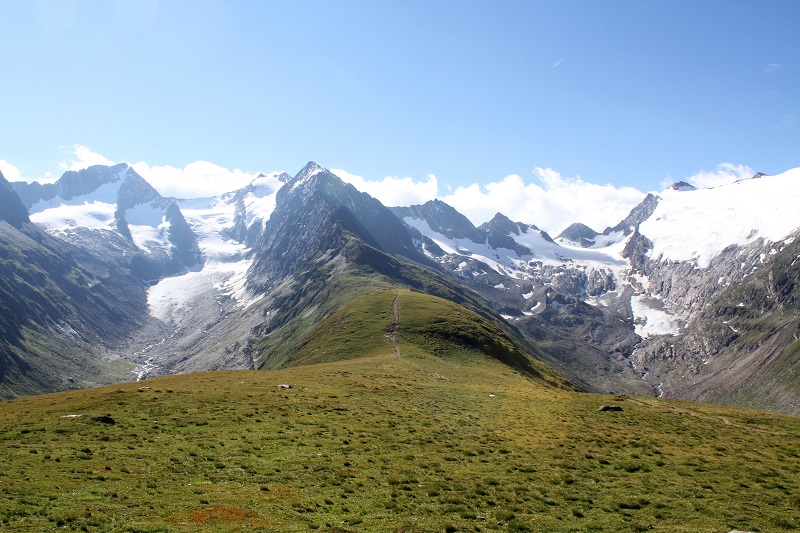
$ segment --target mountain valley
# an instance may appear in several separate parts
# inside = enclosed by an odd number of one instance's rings
[[[293,177],[283,173],[263,174],[246,188],[214,198],[165,199],[127,164],[68,172],[53,185],[11,183],[1,198],[14,204],[16,225],[4,221],[5,232],[34,231],[49,243],[57,243],[94,271],[94,285],[116,294],[119,303],[71,312],[75,336],[87,338],[94,326],[112,321],[121,326],[96,343],[104,349],[84,349],[88,361],[103,360],[102,369],[71,372],[63,368],[33,388],[18,386],[19,374],[6,371],[1,383],[6,397],[97,383],[207,370],[278,368],[293,362],[292,357],[320,324],[348,304],[379,290],[409,289],[447,299],[493,322],[532,360],[547,363],[583,391],[706,400],[793,413],[800,412],[800,392],[795,375],[798,306],[793,295],[795,244],[800,218],[790,207],[797,188],[797,169],[778,176],[762,176],[709,190],[679,184],[657,195],[648,195],[620,224],[600,232],[576,222],[554,238],[530,223],[514,222],[500,213],[479,227],[439,199],[422,205],[389,208],[312,162]],[[7,336],[7,359],[24,368],[42,356],[30,338]],[[57,347],[50,352],[66,353],[70,337],[54,325],[37,345]],[[45,311],[37,316],[18,315],[23,325],[59,324],[63,314]],[[758,306],[759,317],[740,319],[752,302]],[[5,255],[15,251],[16,232],[4,246]]]

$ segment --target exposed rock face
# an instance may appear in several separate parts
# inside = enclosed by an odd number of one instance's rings
[[[466,239],[476,243],[485,242],[485,234],[473,225],[467,218],[452,207],[441,200],[436,199],[427,202],[422,205],[416,205],[408,207],[393,207],[389,209],[399,218],[403,219],[408,217],[425,220],[433,231],[454,239]]]
[[[20,199],[4,176],[0,172],[0,220],[4,220],[16,228],[19,229],[23,223],[29,222],[27,210],[22,203]]]
[[[683,181],[679,181],[679,182],[674,183],[670,188],[674,190],[681,191],[687,191],[696,190],[696,187],[695,187],[690,184]]]
[[[278,191],[276,208],[270,217],[253,249],[255,259],[248,275],[249,283],[263,291],[296,271],[316,254],[330,246],[325,240],[332,219],[336,219],[348,229],[355,233],[367,243],[391,254],[428,264],[427,260],[417,250],[402,222],[378,201],[366,194],[358,191],[352,186],[310,161],[294,178]]]
[[[615,232],[622,232],[626,235],[631,234],[641,223],[650,218],[657,207],[659,200],[658,196],[649,193],[640,204],[631,211],[627,217],[614,227],[605,229],[602,235],[609,235]]]
[[[654,278],[664,280],[659,287],[678,311],[683,308],[687,323],[684,333],[678,336],[648,338],[636,349],[631,358],[635,365],[649,371],[649,379],[660,381],[663,393],[668,396],[753,406],[792,413],[800,412],[800,384],[790,377],[800,366],[800,353],[793,349],[800,334],[800,270],[796,266],[796,259],[800,254],[800,242],[796,238],[793,242],[765,243],[760,240],[744,248],[732,247],[716,258],[708,269],[690,269],[685,263],[669,264],[654,263]]]
[[[513,222],[501,213],[497,213],[492,220],[479,226],[478,230],[485,234],[485,240],[476,242],[485,242],[492,248],[502,248],[515,251],[518,256],[531,255],[531,250],[515,241],[510,235],[518,235],[529,230],[536,231],[541,231],[534,226]],[[542,232],[546,239],[552,240],[546,233]]]
[[[563,239],[580,245],[584,247],[589,247],[595,244],[596,239],[600,234],[591,228],[581,223],[574,223],[569,226],[556,237],[559,239]]]

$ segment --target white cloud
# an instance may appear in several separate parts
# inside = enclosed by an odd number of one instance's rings
[[[85,146],[75,144],[71,150],[66,150],[66,153],[72,155],[74,159],[67,161],[62,161],[59,165],[62,171],[74,171],[81,170],[94,165],[114,165],[115,163],[102,155]]]
[[[196,161],[180,168],[167,165],[161,166],[153,165],[143,162],[130,164],[134,169],[139,174],[164,196],[183,198],[193,198],[215,196],[242,188],[254,180],[259,174],[247,172],[237,169],[231,170],[207,161]]]
[[[238,189],[248,184],[257,177],[259,173],[251,173],[236,169],[231,170],[207,161],[196,161],[181,168],[167,165],[151,165],[145,162],[129,163],[131,167],[164,196],[184,198],[192,198],[214,196]],[[70,159],[59,164],[62,171],[72,170],[77,171],[93,165],[115,165],[115,162],[88,147],[76,144],[67,153],[71,155]]]
[[[764,69],[764,74],[769,74],[781,69],[781,65],[776,63],[773,63],[766,65]]]
[[[599,185],[585,182],[580,178],[565,178],[552,169],[535,168],[534,175],[538,183],[527,183],[520,175],[511,175],[499,181],[482,186],[475,183],[465,187],[452,188],[446,185],[444,194],[439,194],[437,177],[429,175],[427,181],[416,181],[412,178],[387,177],[378,181],[371,181],[338,168],[332,172],[361,191],[369,194],[389,206],[422,204],[437,197],[454,207],[477,225],[490,220],[499,211],[513,220],[533,224],[556,235],[573,222],[582,222],[600,231],[619,222],[645,197],[644,193],[632,187],[617,188],[611,185]]]
[[[427,181],[416,181],[410,177],[397,177],[389,176],[380,181],[369,181],[362,177],[340,169],[332,169],[331,172],[339,177],[344,181],[351,184],[360,191],[365,192],[387,206],[406,206],[424,203],[435,198],[438,192],[438,182],[436,176],[429,174]]]
[[[702,170],[691,176],[685,180],[694,186],[700,188],[709,188],[732,183],[738,180],[749,178],[757,173],[751,168],[744,165],[737,165],[725,162],[718,165],[714,171]]]
[[[483,187],[476,184],[457,188],[453,193],[440,198],[469,218],[473,223],[478,224],[491,219],[498,211],[515,221],[534,224],[555,236],[572,223],[581,222],[599,231],[618,223],[645,197],[644,193],[632,187],[616,187],[610,184],[602,185],[585,182],[579,177],[567,179],[554,170],[536,167],[533,173],[539,183],[527,182],[520,175],[511,175],[498,182],[492,182]]]
[[[0,159],[0,170],[7,181],[11,182],[16,181],[21,181],[22,179],[20,170],[15,166],[6,160]]]

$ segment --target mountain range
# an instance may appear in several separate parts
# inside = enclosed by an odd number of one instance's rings
[[[554,237],[530,223],[513,221],[501,213],[479,227],[439,199],[416,206],[388,207],[312,162],[293,177],[284,173],[263,174],[246,187],[217,197],[189,199],[164,198],[128,165],[94,166],[65,174],[54,184],[0,182],[0,395],[8,397],[171,374],[223,369],[269,369],[356,356],[360,331],[355,327],[335,347],[315,344],[321,330],[330,331],[332,318],[355,312],[354,304],[381,290],[408,290],[445,299],[474,318],[456,321],[445,314],[423,328],[429,345],[481,350],[518,371],[562,383],[552,370],[583,391],[702,400],[800,414],[800,385],[795,375],[800,361],[800,305],[797,297],[800,217],[793,204],[800,195],[800,169],[699,190],[682,183],[647,197],[615,226],[598,231],[577,222]],[[381,343],[390,340],[393,324],[387,324]]]

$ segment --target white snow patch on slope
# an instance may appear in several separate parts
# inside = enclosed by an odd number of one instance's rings
[[[42,200],[33,205],[29,210],[30,214],[42,212],[52,209],[59,209],[66,206],[81,206],[85,204],[95,203],[116,204],[119,190],[121,185],[121,180],[109,183],[103,184],[94,191],[88,194],[75,197],[69,200],[66,200],[60,197],[56,197],[50,200]]]
[[[78,205],[64,205],[45,209],[37,212],[32,212],[30,216],[31,221],[39,225],[47,231],[63,231],[70,228],[79,227],[86,227],[92,229],[106,229],[113,228],[115,223],[114,216],[116,205],[97,201]]]
[[[244,200],[246,211],[246,224],[248,228],[255,220],[260,219],[264,221],[269,219],[276,206],[276,196],[275,192],[259,197],[258,192],[254,193],[248,193]]]
[[[680,327],[680,322],[676,317],[666,312],[662,309],[656,309],[647,304],[646,300],[650,298],[646,295],[635,295],[631,297],[631,306],[634,318],[635,333],[644,338],[653,335],[675,335],[679,333]]]
[[[182,213],[198,238],[198,246],[205,260],[201,270],[196,270],[162,280],[148,290],[148,303],[151,314],[162,321],[178,324],[186,317],[197,298],[232,298],[241,306],[247,306],[258,300],[248,295],[246,289],[246,274],[253,260],[245,257],[248,250],[245,245],[227,237],[226,230],[234,225],[236,206],[229,194],[219,198],[204,198],[179,202]],[[268,219],[274,209],[276,192],[279,187],[272,183],[275,179],[267,183],[259,183],[255,191],[248,193],[244,200],[248,225],[256,218]]]
[[[241,304],[248,305],[244,291],[244,279],[250,264],[249,259],[240,261],[223,263],[213,261],[207,262],[201,270],[188,272],[182,275],[166,278],[148,289],[148,306],[151,315],[167,323],[178,324],[185,318],[198,298],[210,298],[231,297]]]
[[[149,253],[155,248],[159,248],[166,251],[171,247],[168,237],[170,223],[164,219],[164,211],[157,202],[139,204],[126,210],[124,214],[133,240],[137,247]]]
[[[688,191],[665,190],[660,195],[661,200],[652,216],[640,225],[640,232],[654,243],[654,247],[650,252],[650,257],[682,261],[696,261],[699,268],[706,268],[723,249],[731,245],[746,245],[760,237],[772,242],[781,241],[800,226],[800,211],[796,206],[800,193],[800,167],[779,175],[743,180],[734,183],[713,188]]]
[[[459,254],[483,262],[502,275],[514,275],[518,273],[523,277],[519,262],[540,261],[544,264],[561,265],[570,262],[600,268],[606,267],[621,268],[628,264],[620,258],[618,248],[610,248],[606,250],[589,250],[562,246],[544,239],[538,231],[534,230],[511,236],[515,241],[529,249],[533,253],[520,256],[513,250],[504,248],[493,248],[485,243],[475,243],[471,240],[450,238],[433,230],[426,221],[412,217],[404,217],[404,222],[432,240],[444,251],[449,254]]]

